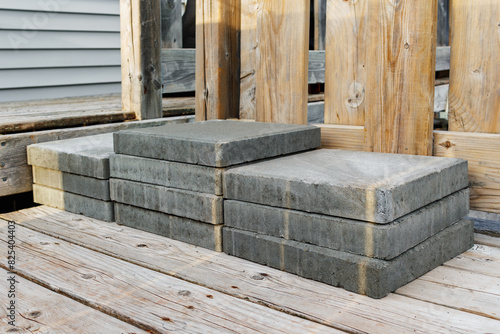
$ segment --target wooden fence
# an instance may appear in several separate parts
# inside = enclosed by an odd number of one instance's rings
[[[472,209],[500,213],[500,102],[499,47],[500,0],[451,0],[450,11],[451,50],[449,107],[451,131],[433,131],[435,84],[436,57],[447,50],[436,48],[438,0],[328,0],[325,7],[318,1],[317,10],[326,11],[324,51],[309,52],[309,0],[197,0],[197,51],[183,50],[185,54],[196,52],[196,116],[197,120],[233,118],[254,119],[258,121],[303,124],[307,122],[307,86],[311,81],[312,60],[317,55],[324,58],[325,108],[322,134],[324,147],[394,153],[430,155],[463,158],[469,161]],[[174,71],[162,70],[174,56],[190,59],[168,50],[159,51],[161,46],[160,1],[124,0],[122,4],[122,68],[124,108],[135,111],[139,118],[160,117],[162,93],[174,87],[193,85],[192,79],[184,82],[171,79]],[[320,45],[319,32],[315,38],[315,44]]]

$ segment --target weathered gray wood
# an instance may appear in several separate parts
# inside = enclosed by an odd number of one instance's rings
[[[314,46],[315,50],[325,50],[326,28],[326,6],[327,0],[314,0],[314,30],[315,28],[314,35]]]
[[[76,301],[47,289],[19,276],[16,276],[17,288],[16,309],[18,313],[15,322],[17,330],[13,330],[14,327],[7,324],[7,320],[4,315],[0,325],[0,332],[5,333],[62,333],[82,334],[89,333],[99,334],[120,333],[137,333],[146,334],[147,332],[129,324],[84,305]],[[5,292],[9,291],[9,283],[7,280],[11,275],[5,269],[0,269],[0,274],[2,278],[0,281],[0,288]],[[7,307],[7,299],[2,300],[2,306]]]
[[[162,116],[162,106],[161,39],[160,4],[160,0],[125,0],[120,2],[121,41],[122,99],[123,109],[134,112],[137,119],[154,119]]]
[[[196,49],[162,49],[162,69],[163,93],[170,93],[191,92],[195,92],[195,82],[196,66],[195,62],[196,54]]]
[[[182,48],[182,4],[181,0],[161,0],[161,32],[162,48]]]
[[[72,128],[22,133],[7,135],[0,135],[0,196],[4,196],[14,194],[30,191],[32,188],[32,173],[31,168],[27,163],[27,158],[26,147],[31,144],[57,140],[62,139],[66,139],[112,132],[135,127],[140,127],[155,126],[170,123],[184,123],[192,120],[194,117],[184,116],[175,118],[151,120],[142,122],[131,122],[100,125]]]
[[[442,47],[437,47],[436,52],[436,71],[442,71],[449,70],[450,68],[450,47],[448,46],[440,46]]]
[[[449,44],[449,0],[438,0],[438,10],[437,33],[437,47],[444,46],[448,46]]]

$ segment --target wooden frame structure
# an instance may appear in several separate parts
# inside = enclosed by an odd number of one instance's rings
[[[415,0],[385,1],[372,0],[342,1],[327,1],[326,11],[325,76],[325,124],[321,125],[323,137],[323,147],[396,153],[431,155],[461,158],[469,160],[471,195],[471,208],[500,214],[500,84],[497,58],[500,46],[496,37],[500,12],[500,4],[495,1],[453,0],[450,7],[451,29],[450,99],[450,131],[433,131],[434,76],[436,65],[436,35],[438,0],[424,2]],[[199,67],[196,72],[197,119],[234,118],[236,109],[242,119],[288,123],[306,123],[307,99],[303,98],[311,77],[311,53],[307,52],[308,45],[309,1],[281,0],[241,0],[241,7],[238,1],[202,0],[196,3],[203,19],[198,20],[197,44],[205,46],[196,51]],[[145,38],[131,48],[123,48],[125,61],[129,52],[149,48],[154,43]],[[137,5],[142,21],[154,12]],[[135,113],[143,113],[148,102],[147,98]],[[238,42],[233,39],[239,35],[241,44],[240,49],[233,48]],[[164,92],[169,75],[163,73]],[[241,85],[235,84],[235,74],[241,77]],[[142,3],[144,0],[128,0],[123,3]],[[202,70],[199,59],[205,59]],[[232,108],[222,107],[222,101]],[[479,40],[473,36],[486,35]],[[137,94],[142,90],[130,89]]]

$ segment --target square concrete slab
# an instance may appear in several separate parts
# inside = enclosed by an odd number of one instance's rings
[[[56,189],[40,185],[34,184],[33,189],[34,202],[70,212],[83,215],[89,217],[111,222],[114,221],[114,207],[113,202],[99,200],[92,198],[66,192]]]
[[[116,222],[120,224],[166,237],[215,251],[222,252],[222,225],[213,225],[181,217],[174,216],[167,214],[135,207],[118,203],[115,203],[115,208]]]
[[[185,124],[169,125],[153,128],[120,131],[114,135],[115,152],[121,154],[216,167],[225,167],[262,159],[313,149],[320,146],[320,129],[313,126],[215,120]]]
[[[404,216],[389,224],[377,224],[323,215],[313,214],[292,210],[278,208],[231,200],[226,200],[224,204],[225,226],[272,236],[311,244],[323,247],[373,258],[386,259],[394,258],[466,216],[469,208],[469,191],[466,189],[453,194]]]
[[[113,140],[112,133],[104,134],[43,143],[31,145],[27,147],[28,157],[28,164],[49,169],[55,170],[102,179],[109,179],[109,157],[113,152]]]
[[[218,195],[222,195],[222,178],[223,168],[216,168],[176,162],[123,155],[117,154],[110,155],[110,171],[111,177],[116,178],[147,183],[169,187],[189,190]]]
[[[225,227],[223,229],[223,247],[225,253],[282,270],[331,285],[341,287],[349,291],[366,295],[373,298],[381,298],[472,247],[473,243],[473,225],[471,221],[461,220],[390,261],[370,258],[312,245]]]
[[[411,212],[468,186],[468,177],[467,162],[459,159],[333,150],[321,149],[255,163],[228,169],[224,174],[224,198],[308,212],[379,223],[388,223]]]
[[[62,190],[68,192],[85,196],[106,201],[110,201],[109,180],[100,179],[48,169],[41,167],[33,166],[33,179],[34,183]]]
[[[220,196],[161,186],[135,182],[131,181],[111,178],[110,181],[110,194],[113,201],[155,211],[162,212],[173,215],[216,225],[223,224],[223,198]]]

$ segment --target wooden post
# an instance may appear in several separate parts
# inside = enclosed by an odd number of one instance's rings
[[[257,55],[256,111],[256,120],[263,122],[302,124],[307,124],[308,81],[309,29],[310,0],[262,0],[262,11],[258,14],[257,29],[257,36],[259,43]]]
[[[326,6],[327,0],[314,0],[314,50],[325,50],[326,26]]]
[[[437,34],[437,46],[449,46],[449,6],[450,0],[438,0],[438,11]]]
[[[160,13],[160,0],[120,0],[120,7],[121,35],[122,105],[124,110],[134,112],[137,119],[162,118],[162,97],[161,44]]]
[[[453,0],[450,7],[451,27],[451,47],[449,106],[449,131],[458,131],[492,133],[500,133],[500,22],[500,0]]]
[[[182,48],[182,4],[181,0],[161,0],[161,28],[162,44],[162,48]]]
[[[241,0],[197,0],[196,6],[197,10],[196,17],[196,120],[238,118],[239,105],[240,79],[239,44],[240,16]]]
[[[325,124],[365,125],[365,150],[378,152],[428,155],[432,155],[432,141],[436,42],[437,0],[422,1],[418,0],[396,0],[386,1],[351,0],[347,1],[328,1],[327,6],[327,30],[325,96]]]

